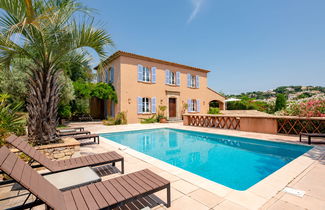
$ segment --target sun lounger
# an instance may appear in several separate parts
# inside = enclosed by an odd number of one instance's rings
[[[84,127],[64,127],[66,128],[62,128],[56,129],[60,132],[64,132],[68,130],[68,131],[72,130],[73,131],[84,131]]]
[[[59,136],[63,137],[64,136],[71,136],[85,134],[89,134],[92,132],[88,131],[75,131],[71,132],[59,132]]]
[[[37,162],[48,169],[52,172],[56,172],[89,166],[93,167],[95,166],[104,165],[112,163],[114,167],[116,162],[121,162],[121,173],[124,174],[124,158],[116,152],[109,152],[90,155],[74,158],[72,158],[65,160],[54,161],[49,159],[45,155],[28,144],[22,137],[18,137],[13,135],[6,139],[7,142],[31,158],[32,160]]]
[[[302,137],[305,136],[308,138],[308,143],[310,146],[311,142],[311,138],[314,137],[325,138],[325,133],[300,133],[299,138],[300,142],[302,141]]]
[[[96,143],[99,144],[99,135],[97,134],[89,134],[87,135],[77,135],[73,136],[74,139],[79,140],[90,139],[94,139],[94,143],[98,142]]]
[[[27,200],[21,205],[14,208],[19,209],[31,208],[41,204],[45,204],[47,209],[67,210],[82,209],[98,209],[107,208],[112,209],[131,201],[147,196],[163,189],[167,189],[167,202],[166,206],[170,208],[170,182],[159,176],[147,169],[104,181],[62,192],[49,182],[22,160],[8,149],[8,148],[4,146],[0,148],[0,169],[36,197],[35,202],[26,203]]]

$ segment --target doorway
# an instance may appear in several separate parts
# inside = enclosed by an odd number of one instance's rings
[[[169,108],[168,106],[169,110],[169,118],[173,118],[176,117],[176,98],[169,98]]]

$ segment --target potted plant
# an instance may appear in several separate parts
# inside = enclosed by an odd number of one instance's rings
[[[159,106],[159,113],[157,117],[157,121],[159,121],[161,123],[167,123],[167,119],[164,114],[165,114],[165,112],[167,108],[166,106]]]

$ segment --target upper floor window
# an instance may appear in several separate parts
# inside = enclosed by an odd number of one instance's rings
[[[190,83],[190,87],[196,88],[194,87],[196,87],[196,77],[193,75],[191,75]]]
[[[199,88],[199,76],[197,75],[187,74],[187,86],[191,88]]]
[[[156,83],[156,67],[145,67],[139,64],[138,67],[138,81],[152,83]]]
[[[165,75],[166,73],[165,78],[166,82],[165,83],[169,85],[175,85],[180,86],[180,72],[174,72],[169,70],[165,70]]]
[[[150,78],[150,71],[148,67],[143,67],[143,77],[142,81],[146,82],[150,82],[151,81]]]
[[[171,84],[175,85],[176,83],[176,79],[175,72],[170,72],[170,84]]]

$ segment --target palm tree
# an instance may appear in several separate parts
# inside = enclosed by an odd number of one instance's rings
[[[15,59],[26,59],[31,61],[31,65],[25,67],[29,78],[28,87],[29,91],[27,99],[27,108],[29,116],[28,121],[28,136],[30,141],[35,145],[46,144],[58,141],[58,136],[56,131],[56,127],[58,123],[57,116],[58,105],[60,98],[60,91],[62,84],[59,84],[58,79],[64,65],[72,60],[82,62],[82,59],[91,54],[86,50],[92,48],[102,60],[105,55],[105,47],[113,45],[111,38],[104,30],[95,28],[93,21],[90,17],[77,21],[76,16],[79,14],[87,15],[90,10],[73,0],[0,0],[0,8],[4,10],[0,17],[0,64],[8,69]]]

